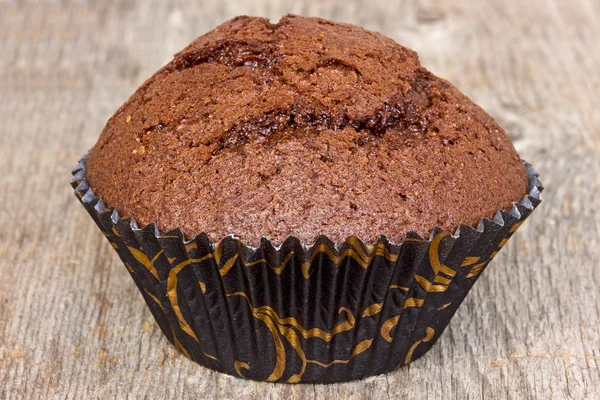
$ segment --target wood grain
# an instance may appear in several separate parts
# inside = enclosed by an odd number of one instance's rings
[[[187,2],[183,0],[155,1],[42,1],[0,0],[0,285],[0,397],[32,399],[137,398],[406,399],[432,398],[507,399],[600,399],[600,106],[600,3],[594,0],[566,1],[473,0],[415,1],[269,1]],[[177,353],[163,337],[124,267],[75,199],[68,184],[70,169],[94,142],[108,117],[140,83],[192,39],[237,14],[263,15],[276,20],[285,12],[320,16],[355,23],[377,30],[418,51],[425,66],[458,86],[493,115],[511,133],[518,151],[542,173],[545,201],[488,268],[432,351],[409,367],[364,381],[335,385],[279,385],[250,382],[205,370]]]

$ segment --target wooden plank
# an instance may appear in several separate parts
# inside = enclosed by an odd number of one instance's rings
[[[229,1],[190,6],[184,1],[0,1],[0,177],[0,398],[205,398],[372,399],[397,398],[600,398],[600,245],[600,57],[600,3],[593,0],[570,2],[533,0],[388,2],[382,1],[307,2],[278,0],[262,2]],[[545,184],[544,203],[487,269],[431,353],[406,368],[364,381],[333,385],[279,385],[250,382],[205,370],[178,354],[161,334],[125,269],[75,200],[68,185],[69,170],[96,139],[106,120],[139,84],[193,38],[236,14],[264,15],[276,19],[287,11],[356,23],[381,32],[418,51],[425,66],[453,82],[500,121],[510,131],[519,152],[541,172]]]

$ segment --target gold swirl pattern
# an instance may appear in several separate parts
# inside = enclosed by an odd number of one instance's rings
[[[399,322],[400,318],[400,315],[399,315],[389,319],[383,323],[381,328],[380,331],[381,336],[388,342],[390,343],[393,341],[393,337],[390,334],[391,329],[395,327]]]
[[[227,294],[227,296],[240,296],[244,298],[250,307],[257,312],[268,314],[277,324],[282,326],[289,325],[297,329],[304,339],[316,337],[328,342],[337,334],[352,329],[355,324],[355,319],[351,312],[347,308],[342,307],[338,310],[338,314],[344,313],[346,316],[346,320],[337,324],[332,331],[328,333],[319,328],[304,329],[296,319],[291,317],[281,319],[271,306],[264,306],[253,308],[247,294],[243,292],[236,292],[231,294]]]
[[[295,254],[292,250],[291,252],[286,255],[280,266],[277,267],[272,265],[268,260],[264,259],[259,259],[255,261],[249,262],[244,259],[239,253],[235,255],[226,262],[219,270],[220,276],[225,276],[231,269],[234,265],[239,256],[239,258],[242,264],[246,267],[250,267],[259,264],[264,263],[270,267],[276,274],[280,274],[284,270],[292,256]],[[215,257],[215,260],[217,260],[221,257]]]
[[[365,339],[357,344],[352,351],[349,358],[340,360],[341,359],[335,359],[329,363],[322,363],[318,361],[314,360],[307,360],[308,363],[312,363],[318,365],[322,367],[327,368],[335,364],[345,364],[349,363],[352,359],[366,350],[372,345],[373,339]]]
[[[469,256],[468,258],[467,256],[461,264],[461,267],[465,267],[470,266],[476,263],[480,260],[480,257],[476,256]]]
[[[513,225],[509,231],[509,233],[513,233],[522,225],[525,220],[520,220]]]
[[[364,251],[358,238],[354,236],[350,236],[347,241],[351,246],[337,255],[336,256],[327,244],[321,244],[314,249],[310,258],[302,264],[302,271],[303,275],[307,280],[310,276],[310,269],[315,258],[324,253],[334,264],[338,264],[347,257],[351,257],[364,269],[368,268],[374,257],[379,256],[391,262],[396,262],[399,255],[390,253],[383,243],[381,242],[374,246],[367,246],[367,252]]]
[[[172,327],[171,329],[174,345],[178,351],[184,354],[187,358],[192,359],[188,352],[185,348],[179,341]],[[165,310],[163,306],[156,296],[152,295],[147,289],[144,289],[145,293],[159,306],[161,310],[165,313]],[[207,357],[217,361],[219,361],[217,358],[203,351],[203,354]]]
[[[154,266],[154,262],[163,251],[163,250],[159,251],[157,255],[153,259],[151,262],[146,255],[141,251],[133,247],[129,246],[127,248],[134,258],[141,264],[158,280],[159,280],[158,274]]]
[[[219,269],[219,273],[221,276],[225,276],[233,266],[238,257],[238,254],[236,254],[236,255],[229,259],[222,268]]]
[[[393,339],[390,334],[391,329],[395,327],[399,323],[400,319],[400,315],[398,315],[389,319],[383,323],[380,332],[381,335],[387,342],[392,343]],[[404,303],[402,308],[403,310],[409,307],[414,307],[418,308],[423,306],[425,300],[410,297],[406,299]]]
[[[177,293],[177,283],[178,279],[177,275],[183,268],[192,263],[200,263],[212,257],[212,253],[198,259],[191,258],[183,261],[170,269],[167,281],[167,297],[176,316],[181,329],[198,343],[200,342],[196,334],[184,318],[180,308]],[[150,260],[144,253],[139,250],[129,246],[128,249],[137,261],[149,270],[154,277],[159,280],[154,264],[159,257],[165,252],[162,249]],[[190,357],[188,352],[179,341],[173,330],[174,343],[176,347],[181,350],[189,359]],[[160,302],[156,297],[146,290],[146,292],[161,308],[164,313],[164,308]],[[203,294],[206,290],[203,282],[198,283]],[[203,352],[205,356],[218,361],[216,357]],[[169,258],[169,263],[172,263],[175,259]]]
[[[183,345],[178,341],[177,337],[174,332],[172,328],[171,328],[173,336],[174,341],[174,345],[176,349],[184,354],[187,358],[192,359],[192,358]],[[213,357],[205,353],[204,354],[210,358],[217,359]]]
[[[409,289],[407,287],[399,285],[391,285],[390,284],[389,289],[399,289],[403,291],[408,292]]]
[[[485,261],[474,265],[471,269],[467,275],[467,278],[471,278],[479,275],[480,273],[483,269],[491,260],[491,258]]]
[[[185,267],[195,262],[199,263],[213,256],[210,254],[198,259],[188,259],[183,261],[169,271],[167,282],[167,296],[179,322],[181,329],[194,339],[198,344],[199,342],[198,338],[183,316],[179,306],[177,292],[177,285],[178,279],[177,274]]]
[[[362,317],[366,317],[373,316],[377,314],[381,311],[383,307],[383,303],[375,303],[368,307],[363,311]]]
[[[427,293],[438,293],[446,291],[456,273],[454,270],[440,263],[438,250],[441,240],[449,234],[446,232],[442,232],[434,237],[434,238],[431,242],[429,249],[429,262],[435,274],[433,282],[430,281],[419,275],[415,275],[415,279]],[[439,274],[443,273],[451,278],[445,278]]]
[[[306,329],[293,317],[282,318],[276,313],[272,307],[268,306],[253,307],[248,295],[243,292],[236,292],[226,295],[230,297],[235,296],[243,297],[246,301],[254,317],[264,322],[270,331],[273,338],[276,352],[276,363],[273,370],[266,381],[275,381],[281,378],[285,370],[286,363],[285,350],[281,337],[282,335],[292,347],[300,358],[302,362],[301,370],[288,379],[287,383],[296,383],[300,381],[308,363],[312,363],[326,368],[337,363],[346,363],[356,356],[370,347],[373,339],[361,341],[352,351],[349,359],[341,360],[334,360],[328,363],[307,359],[301,345],[299,334],[305,339],[314,338],[319,338],[327,342],[331,341],[336,334],[350,330],[355,326],[355,319],[351,312],[345,307],[341,307],[338,311],[339,314],[345,313],[346,320],[335,325],[331,332],[326,332],[319,328]],[[236,370],[241,377],[241,373],[236,369]]]
[[[157,297],[152,294],[146,289],[144,289],[145,293],[160,307],[163,312],[165,312],[164,308],[160,301],[159,301]]]
[[[422,339],[414,343],[409,350],[406,356],[405,360],[405,364],[409,364],[412,360],[412,356],[417,347],[422,343],[429,342],[433,337],[435,333],[434,329],[430,327],[429,327],[427,328],[426,329],[426,336]]]
[[[185,245],[186,252],[188,252],[188,253],[192,250],[197,248],[198,247],[197,243],[193,242]]]
[[[428,253],[429,263],[435,274],[435,276],[432,282],[419,275],[415,275],[415,279],[424,290],[429,293],[440,293],[446,291],[456,273],[454,270],[441,263],[439,259],[439,247],[441,240],[449,234],[446,232],[442,232],[435,236],[431,242]],[[401,315],[397,315],[386,320],[382,325],[380,329],[380,333],[384,340],[390,343],[394,340],[391,335],[391,331],[400,321]],[[402,311],[410,307],[419,308],[424,305],[425,299],[413,297],[407,297],[403,304]],[[382,309],[383,303],[376,305],[372,305],[364,311],[363,316],[369,316],[374,315]],[[397,285],[390,285],[389,288],[398,288],[408,292],[408,288]],[[443,273],[451,278],[446,278],[440,274]],[[448,305],[439,308],[442,309]]]
[[[244,298],[250,309],[252,316],[263,322],[271,334],[276,356],[275,364],[266,381],[279,381],[285,372],[287,363],[284,339],[291,346],[301,361],[300,370],[286,381],[292,383],[300,382],[308,364],[313,364],[326,368],[336,364],[345,364],[371,347],[374,339],[364,339],[354,347],[347,359],[335,359],[329,362],[307,359],[301,341],[316,338],[330,343],[335,335],[353,330],[357,321],[351,310],[342,306],[338,310],[338,314],[343,315],[344,319],[336,324],[329,332],[319,328],[304,328],[295,317],[280,317],[271,306],[252,306],[249,296],[243,292],[234,292],[226,296],[239,296]],[[238,261],[246,268],[265,263],[275,274],[282,274],[295,252],[290,251],[283,259],[280,265],[273,265],[263,258],[253,261],[247,261],[240,251],[221,264],[222,249],[221,243],[217,244],[213,251],[200,258],[192,258],[189,253],[199,246],[194,242],[184,245],[189,258],[175,264],[176,258],[167,258],[170,266],[166,284],[166,297],[175,315],[181,330],[199,344],[199,338],[181,312],[177,291],[178,283],[178,274],[189,265],[213,259],[218,267],[219,275],[224,276],[228,274]],[[350,246],[337,254],[326,244],[321,244],[314,248],[310,258],[301,264],[301,272],[307,280],[311,274],[311,267],[318,256],[325,255],[335,264],[339,264],[347,257],[351,257],[364,269],[368,268],[374,257],[378,256],[395,263],[399,255],[390,253],[383,243],[372,246],[363,246],[357,238],[351,237],[346,241]],[[440,262],[439,246],[443,238],[447,236],[448,232],[441,232],[431,240],[428,252],[428,261],[435,275],[430,280],[418,274],[414,278],[417,284],[428,293],[441,293],[446,291],[457,272]],[[485,261],[478,256],[468,256],[462,262],[460,267],[471,267],[466,278],[476,277],[505,244],[510,236],[522,221],[511,228],[509,235],[500,242],[497,249]],[[164,251],[160,250],[150,259],[143,251],[127,245],[127,249],[138,263],[142,266],[158,281],[160,280],[155,264]],[[388,343],[393,342],[392,329],[400,323],[401,314],[387,319],[381,326],[380,335]],[[423,343],[427,343],[433,339],[435,332],[433,328],[427,327],[423,338],[412,344],[405,357],[405,364],[411,363],[414,351]],[[361,318],[369,318],[380,314],[384,306],[384,302],[371,304],[362,311]],[[402,309],[423,307],[426,300],[412,296],[404,300]],[[251,368],[249,363],[237,360],[233,363],[233,368],[240,377]],[[173,341],[176,348],[187,357],[191,358],[188,351],[179,340],[171,326]],[[113,247],[118,248],[117,243],[113,241],[113,235],[119,237],[119,234],[113,226],[112,234],[103,232]],[[387,290],[398,290],[409,294],[409,287],[391,283]],[[164,307],[158,298],[145,289],[146,294],[165,312]],[[208,288],[205,282],[199,280],[198,285],[201,293],[205,294]],[[439,311],[449,307],[453,302],[449,302],[435,309]],[[217,357],[201,352],[208,358],[219,361]],[[135,271],[130,264],[125,263],[130,273]]]
[[[103,232],[102,232],[104,235],[108,240],[110,245],[115,249],[119,249],[118,244],[112,240],[110,234]],[[119,234],[115,231],[114,231],[114,227],[113,230],[115,233],[116,234],[118,235]]]
[[[243,362],[236,360],[234,363],[234,368],[239,376],[242,377],[243,377],[241,370],[242,368],[246,370],[250,369],[250,367],[248,363]]]
[[[518,221],[509,231],[509,235],[501,240],[498,246],[495,251],[491,253],[487,260],[479,263],[472,266],[467,276],[467,278],[477,277],[489,263],[499,252],[502,248],[508,241],[510,237],[522,223],[524,221]],[[464,267],[464,261],[463,264]]]
[[[178,340],[172,327],[171,326],[171,330],[174,344],[175,348],[187,357],[187,358],[192,359],[191,357],[183,345]],[[163,312],[164,313],[165,311],[163,306],[161,303],[158,299],[158,298],[151,294],[148,290],[144,289],[145,293],[158,305]]]

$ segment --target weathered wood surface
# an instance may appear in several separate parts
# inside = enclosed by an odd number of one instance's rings
[[[185,0],[154,1],[40,1],[0,0],[0,357],[0,398],[279,398],[296,399],[425,398],[514,399],[533,398],[600,398],[600,35],[600,3],[594,0],[568,1],[380,1],[236,1],[189,4]],[[108,117],[146,77],[195,37],[236,14],[264,15],[276,20],[286,12],[320,16],[356,23],[377,30],[418,51],[425,66],[452,81],[493,115],[510,132],[520,153],[542,173],[545,201],[488,268],[431,353],[406,368],[364,381],[337,385],[279,385],[251,382],[207,371],[177,353],[161,333],[124,267],[76,200],[68,184],[71,167],[94,142]]]

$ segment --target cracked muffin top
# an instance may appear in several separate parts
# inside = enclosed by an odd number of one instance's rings
[[[320,234],[339,242],[352,235],[373,243],[380,234],[400,243],[408,230],[427,237],[436,225],[453,232],[460,224],[473,225],[526,196],[527,174],[505,131],[486,113],[446,81],[435,76],[421,66],[416,53],[379,34],[356,26],[315,18],[287,16],[275,25],[263,18],[237,17],[198,38],[143,84],[109,120],[87,160],[87,178],[95,193],[124,217],[134,217],[140,225],[155,222],[163,232],[180,227],[188,239],[204,232],[215,241],[231,233],[253,246],[264,236],[278,244],[291,235],[310,243]]]

